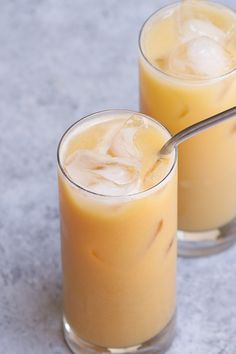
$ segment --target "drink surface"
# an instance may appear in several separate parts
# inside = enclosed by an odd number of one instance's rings
[[[141,111],[161,121],[173,134],[195,123],[234,106],[236,102],[236,16],[234,12],[221,5],[204,1],[187,0],[180,3],[164,8],[152,16],[144,26],[140,39],[140,43],[143,55],[140,55],[140,107]],[[179,226],[181,230],[196,232],[211,230],[225,225],[236,216],[236,155],[232,152],[236,150],[236,120],[233,119],[198,135],[181,144],[179,148]]]
[[[159,12],[147,25],[142,35],[142,47],[144,54],[152,64],[153,66],[170,75],[179,78],[187,80],[202,80],[217,77],[233,70],[236,66],[236,15],[231,11],[216,5],[200,0],[186,0],[178,5],[170,7]]]
[[[138,345],[160,333],[170,321],[175,311],[176,244],[177,210],[177,188],[176,169],[174,165],[174,153],[159,167],[155,165],[156,152],[169,137],[168,133],[156,123],[141,116],[119,113],[115,115],[98,114],[99,120],[94,119],[82,121],[68,132],[61,143],[60,153],[62,166],[66,169],[67,177],[59,168],[59,185],[64,302],[64,317],[75,335],[90,343],[105,347],[118,348]],[[147,189],[161,181],[172,166],[172,170],[163,183],[137,195],[133,193]],[[91,191],[89,193],[68,180],[68,176],[81,186]]]
[[[158,152],[170,136],[165,130],[153,122],[137,114],[123,114],[123,116],[106,117],[105,121],[91,122],[84,124],[82,131],[78,125],[78,132],[68,140],[65,156],[63,157],[64,163],[64,168],[69,177],[80,186],[90,191],[104,195],[117,196],[127,195],[144,191],[152,187],[161,181],[168,173],[173,163],[173,154],[159,160],[157,158]]]

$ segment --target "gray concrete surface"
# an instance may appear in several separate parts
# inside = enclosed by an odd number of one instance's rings
[[[125,108],[138,109],[137,44],[138,31],[145,18],[165,1],[157,0],[0,0],[0,354],[62,354],[69,353],[61,332],[61,279],[56,175],[56,148],[58,140],[66,127],[85,114],[108,108]],[[236,246],[222,254],[205,259],[188,260],[179,259],[178,288],[178,328],[176,340],[167,354],[236,354]],[[235,6],[234,0],[224,2]]]

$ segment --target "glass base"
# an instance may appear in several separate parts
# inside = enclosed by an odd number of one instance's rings
[[[104,354],[108,353],[119,354],[133,353],[152,354],[163,354],[170,346],[174,338],[175,330],[176,316],[174,315],[171,320],[165,328],[157,335],[151,339],[141,344],[134,346],[126,348],[106,348],[91,344],[83,340],[76,335],[73,331],[68,323],[63,316],[63,327],[65,340],[67,344],[71,350],[74,354],[98,354],[96,353]]]
[[[236,243],[236,217],[233,221],[222,227],[213,230],[200,232],[192,232],[178,230],[177,234],[178,242],[178,255],[185,257],[201,257],[210,255],[218,253],[223,251],[227,249]]]

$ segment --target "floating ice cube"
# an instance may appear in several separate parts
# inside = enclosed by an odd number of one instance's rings
[[[229,54],[225,51],[223,47],[215,41],[207,37],[200,37],[189,42],[187,50],[187,56],[192,67],[193,71],[201,75],[210,76],[208,77],[215,76],[225,73],[233,67],[233,63],[232,59]]]
[[[120,129],[118,133],[114,136],[114,139],[109,150],[109,153],[114,156],[125,157],[129,157],[138,158],[139,156],[139,152],[135,144],[135,136],[139,130],[145,127],[145,125],[144,120],[140,117],[133,115],[126,121]]]
[[[188,42],[178,46],[171,54],[169,58],[169,68],[171,72],[178,75],[181,74],[189,76],[198,77],[215,77],[225,73],[234,67],[234,62],[231,57],[229,53],[224,49],[224,47],[214,40],[208,37],[202,36],[203,37],[196,38]]]
[[[96,151],[88,150],[77,150],[66,162],[65,167],[68,174],[73,181],[85,188],[98,193],[116,196],[117,195],[122,195],[133,192],[137,192],[139,189],[139,176],[140,164],[135,160],[130,158],[114,157],[104,154],[100,154]]]
[[[156,181],[160,181],[165,177],[168,164],[169,164],[169,158],[162,158],[158,159],[155,159],[152,166],[150,166],[143,179],[143,183],[144,189],[150,188],[151,187],[155,185]]]
[[[177,76],[190,76],[193,74],[189,62],[187,55],[187,45],[185,44],[179,44],[178,46],[173,49],[169,56],[168,65],[170,73],[171,73]]]
[[[198,38],[202,36],[208,37],[216,41],[216,42],[223,43],[226,37],[226,34],[218,27],[209,21],[202,20],[202,19],[193,18],[183,22],[181,26],[181,31],[180,36],[182,41],[186,42],[196,38]]]
[[[235,56],[236,46],[236,25],[234,25],[228,33],[226,38],[225,47],[229,52],[234,53]]]
[[[236,123],[233,123],[232,132],[233,133],[235,134],[236,132]]]
[[[231,36],[232,32],[235,31],[235,21],[233,16],[232,20],[228,22],[226,27],[225,25],[221,28],[214,24],[211,19],[204,10],[205,6],[205,0],[182,0],[180,6],[177,7],[175,14],[176,24],[179,37],[182,42],[189,41],[192,39],[197,38],[201,36],[205,36],[215,40],[216,41],[221,43]]]

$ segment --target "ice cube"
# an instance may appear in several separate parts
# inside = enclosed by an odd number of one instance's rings
[[[228,52],[224,48],[224,47],[214,40],[208,37],[202,36],[181,45],[177,46],[170,55],[169,60],[169,68],[171,72],[179,76],[183,75],[195,77],[204,77],[208,78],[217,76],[225,73],[234,67],[234,62],[232,58]]]
[[[226,38],[226,34],[218,27],[209,21],[195,18],[193,18],[183,22],[181,26],[181,31],[180,36],[182,41],[186,42],[196,38],[198,38],[202,36],[208,37],[216,41],[216,42],[223,43]]]
[[[233,68],[233,61],[230,55],[223,49],[225,48],[215,41],[207,37],[200,37],[191,41],[190,40],[187,50],[187,56],[189,60],[191,66],[194,72],[198,74],[210,77],[219,75],[224,73],[230,70],[230,68]]]
[[[124,123],[122,122],[118,122],[117,125],[114,121],[112,125],[112,126],[109,127],[103,136],[101,140],[97,146],[96,149],[100,154],[106,154],[110,148],[115,137],[120,130]]]
[[[99,153],[94,150],[83,150],[81,149],[74,153],[65,163],[65,168],[69,176],[74,182],[91,191],[103,194],[116,196],[117,195],[124,195],[133,192],[138,192],[139,186],[140,164],[135,159],[119,157],[114,157]]]
[[[175,16],[176,24],[177,29],[179,36],[184,38],[185,30],[184,32],[183,25],[184,23],[195,18],[200,18],[201,20],[201,17],[199,13],[199,0],[182,0],[180,4],[177,8],[174,15]],[[199,15],[198,16],[198,17],[195,16]]]
[[[136,158],[136,160],[139,156],[139,152],[136,146],[135,141],[135,136],[139,130],[145,127],[145,124],[143,119],[142,118],[135,115],[132,115],[123,125],[120,129],[118,133],[114,136],[114,139],[110,147],[109,152],[112,156],[123,157],[129,157]]]
[[[236,123],[234,123],[232,130],[232,131],[235,135],[236,131]]]
[[[162,158],[158,159],[156,157],[153,163],[148,170],[145,175],[143,179],[143,189],[147,189],[150,188],[160,181],[165,177],[169,162],[169,158]]]

